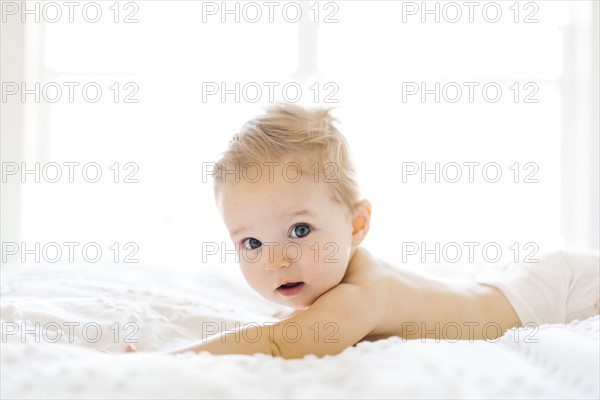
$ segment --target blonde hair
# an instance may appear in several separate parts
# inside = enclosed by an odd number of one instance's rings
[[[330,114],[329,109],[320,108],[308,109],[292,104],[280,103],[267,108],[266,113],[247,122],[231,140],[227,149],[216,164],[213,174],[215,194],[217,194],[219,185],[226,182],[227,172],[223,174],[224,169],[231,172],[231,166],[235,166],[286,160],[301,160],[302,172],[306,172],[307,161],[312,167],[316,162],[319,173],[311,168],[311,175],[331,185],[333,200],[344,205],[351,211],[360,200],[360,191],[355,177],[356,173],[347,141],[334,125],[335,120]]]

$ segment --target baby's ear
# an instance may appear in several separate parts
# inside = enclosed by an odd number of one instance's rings
[[[352,246],[358,246],[364,239],[369,230],[371,213],[371,205],[369,201],[363,198],[360,202],[356,204],[354,208],[352,224],[353,228],[352,239]]]

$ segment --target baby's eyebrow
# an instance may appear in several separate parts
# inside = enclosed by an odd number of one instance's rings
[[[313,212],[309,210],[305,209],[295,211],[287,212],[282,213],[279,217],[279,219],[283,219],[285,217],[292,217],[296,216],[305,215],[313,217],[314,217],[318,216]]]
[[[248,228],[243,227],[239,227],[241,228],[238,228],[231,232],[231,234],[230,234],[232,237],[240,233],[241,232],[245,231]]]

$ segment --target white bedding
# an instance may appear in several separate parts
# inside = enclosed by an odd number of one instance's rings
[[[285,360],[264,355],[245,356],[235,355],[218,356],[190,353],[173,356],[151,351],[168,349],[202,339],[202,322],[226,322],[231,329],[235,321],[259,323],[273,321],[272,313],[279,309],[258,297],[238,279],[213,269],[171,271],[141,266],[35,266],[3,265],[1,272],[1,317],[2,323],[1,398],[321,398],[325,397],[466,398],[600,398],[600,320],[598,316],[564,325],[542,325],[538,331],[510,330],[498,341],[437,342],[433,339],[405,341],[397,337],[373,342],[362,342],[338,355],[320,359],[310,355],[300,360]],[[123,336],[133,332],[134,326],[124,326],[128,321],[140,327],[134,336],[141,353],[120,353],[126,346]],[[53,327],[63,328],[60,340],[51,343],[57,335],[50,331]],[[97,343],[90,342],[96,335],[95,326],[103,329]],[[89,328],[86,341],[80,329],[87,323]],[[71,342],[68,332],[69,323],[75,323]],[[23,340],[23,327],[33,331]],[[525,343],[526,335],[534,340],[538,343]],[[115,342],[115,327],[119,327],[119,337]],[[34,332],[35,323],[39,323],[40,331]]]

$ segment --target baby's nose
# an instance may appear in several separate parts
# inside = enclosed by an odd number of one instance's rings
[[[291,263],[289,259],[285,255],[285,251],[284,246],[277,245],[270,248],[268,252],[263,252],[264,261],[265,269],[269,271],[274,271],[283,268],[288,267]]]

